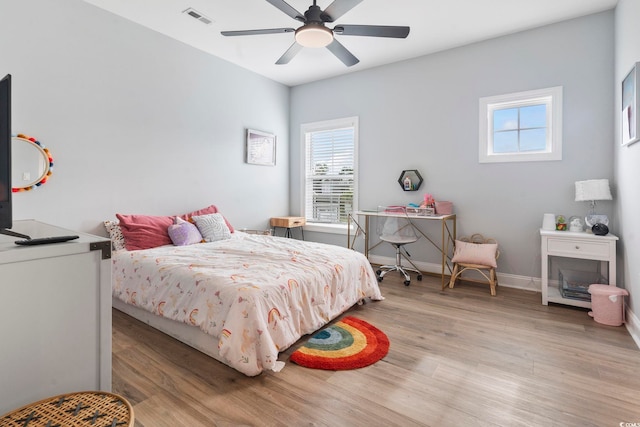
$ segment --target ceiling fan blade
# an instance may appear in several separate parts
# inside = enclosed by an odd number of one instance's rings
[[[324,22],[333,22],[356,6],[364,0],[334,0],[334,2],[332,3],[322,12],[321,17]]]
[[[337,25],[333,30],[335,34],[344,35],[379,37],[400,38],[406,38],[410,31],[410,27],[404,26],[387,26],[365,25],[345,25]]]
[[[283,0],[265,0],[289,16],[301,22],[305,22],[305,16],[299,12]]]
[[[272,29],[262,29],[250,30],[228,31],[223,31],[220,33],[224,36],[236,36],[255,35],[274,34],[287,33],[291,33],[296,31],[292,28],[274,28]]]
[[[281,65],[289,63],[295,56],[295,55],[304,47],[296,42],[294,42],[289,48],[276,62],[277,65]]]
[[[326,47],[330,51],[348,67],[352,66],[358,63],[360,61],[341,44],[335,39]]]

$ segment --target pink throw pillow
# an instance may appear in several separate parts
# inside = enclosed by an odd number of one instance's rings
[[[125,240],[125,246],[127,250],[136,250],[147,249],[165,245],[171,245],[172,243],[167,231],[169,226],[173,224],[173,217],[165,216],[127,215],[115,214],[119,221],[120,227]]]
[[[165,245],[171,245],[172,241],[168,233],[168,229],[174,222],[174,216],[129,215],[115,214],[119,221],[121,230],[125,240],[125,246],[127,250],[136,250],[147,249]],[[179,216],[181,218],[187,221],[193,216],[218,213],[217,207],[213,204],[205,208]],[[235,231],[225,217],[225,221],[231,232]]]
[[[455,249],[452,261],[453,262],[484,265],[496,268],[497,266],[496,255],[498,244],[488,243],[482,244],[465,242],[457,240],[455,240]]]

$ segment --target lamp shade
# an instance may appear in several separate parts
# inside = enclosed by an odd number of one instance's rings
[[[295,39],[297,43],[305,47],[318,48],[328,46],[333,40],[333,34],[331,30],[320,24],[309,23],[295,30]]]
[[[608,179],[596,179],[592,180],[579,181],[575,182],[575,201],[584,201],[607,200],[612,200]]]

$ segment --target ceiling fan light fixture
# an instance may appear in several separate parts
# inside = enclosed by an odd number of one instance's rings
[[[331,30],[320,24],[309,23],[295,30],[295,39],[297,43],[305,47],[316,48],[326,47],[328,45],[333,41],[333,34]]]

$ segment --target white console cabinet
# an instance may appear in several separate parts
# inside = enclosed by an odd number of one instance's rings
[[[616,286],[616,244],[618,237],[611,234],[600,236],[585,232],[553,231],[541,230],[541,260],[542,304],[546,306],[550,302],[582,307],[591,308],[591,302],[562,297],[557,284],[549,285],[549,257],[561,257],[597,261],[601,262],[601,270],[607,270],[608,284]]]
[[[13,231],[35,237],[79,235],[79,239],[68,242],[34,246],[18,246],[14,242],[20,238],[0,235],[0,414],[49,396],[75,391],[94,390],[111,391],[111,252],[109,239],[57,227],[32,220],[14,221]]]

